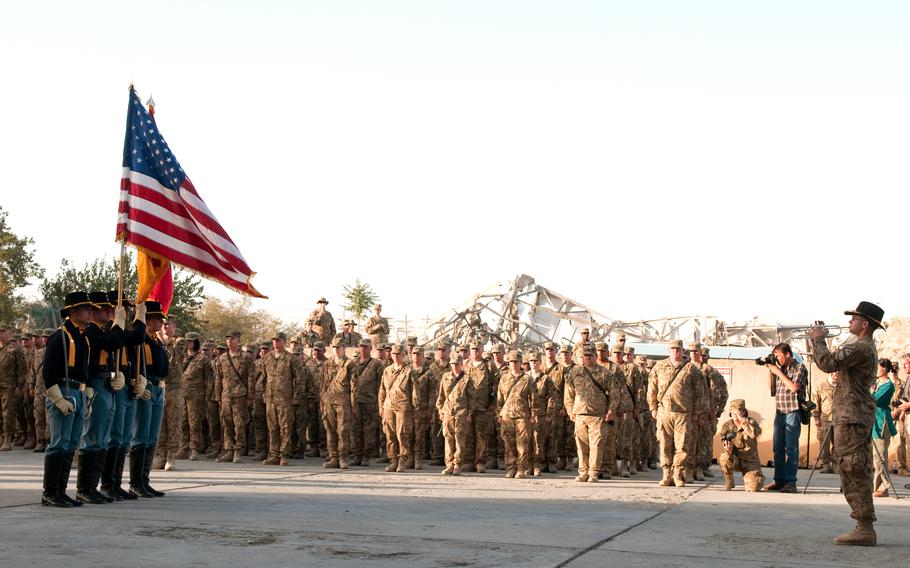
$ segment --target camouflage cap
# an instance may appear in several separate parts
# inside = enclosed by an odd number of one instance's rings
[[[358,343],[358,347],[372,347],[372,341],[368,338],[361,338],[361,339]]]
[[[341,338],[337,337],[331,340],[330,346],[333,348],[344,347],[344,345]]]
[[[615,343],[611,351],[613,353],[623,353],[623,347],[620,343]]]
[[[514,350],[510,351],[506,357],[506,361],[511,363],[512,362],[521,362],[521,357],[519,352]]]
[[[261,342],[259,346],[260,349],[264,349],[269,350],[271,349],[271,343],[269,342]]]
[[[227,343],[218,343],[216,347],[218,349],[225,350],[225,352],[228,348],[226,344]]]
[[[325,343],[322,341],[318,341],[314,342],[313,347],[314,350],[323,351],[325,350]]]
[[[590,344],[586,344],[584,347],[583,351],[583,355],[596,355],[596,350]]]
[[[547,350],[552,349],[558,349],[558,345],[551,341],[544,342],[543,349]]]
[[[701,355],[704,357],[708,357],[710,354],[710,349],[707,347],[702,347],[701,350]]]
[[[55,330],[52,328],[46,328],[42,330],[42,335],[45,337],[49,337],[53,334]]]
[[[730,411],[737,411],[746,409],[746,404],[744,399],[735,399],[730,402]]]
[[[591,333],[591,329],[589,327],[585,327],[580,330],[580,333],[586,334],[590,334]]]
[[[504,353],[505,351],[504,346],[501,344],[496,344],[491,348],[490,352],[493,353]]]
[[[419,354],[423,355],[423,349],[418,346],[413,346],[410,351],[411,354]]]
[[[391,351],[391,354],[402,354],[404,351],[401,345],[397,344],[396,344],[391,347],[390,353]]]
[[[634,355],[635,351],[635,348],[630,346],[629,346],[625,348],[624,353],[627,354]]]
[[[596,342],[594,345],[596,351],[605,351],[609,349],[609,347],[608,343],[602,342]]]
[[[669,348],[683,348],[683,344],[682,340],[676,339],[674,339],[669,342]]]
[[[465,351],[469,349],[468,345],[466,344],[459,344],[457,348],[458,351]]]
[[[449,347],[448,342],[444,341],[436,341],[435,344],[435,349],[438,350],[443,350]]]
[[[639,355],[635,357],[635,363],[641,365],[641,364],[645,364],[647,361],[646,357],[643,355]]]
[[[457,365],[462,365],[464,360],[463,359],[460,355],[457,354],[453,355],[449,358],[449,364],[452,365],[459,364]]]
[[[216,346],[215,345],[214,341],[210,340],[206,340],[202,345],[202,349],[206,350],[210,350],[214,348]]]
[[[560,354],[561,353],[571,353],[572,351],[571,347],[568,345],[562,345],[559,349]]]
[[[406,344],[410,346],[416,345],[418,342],[418,338],[415,336],[410,336],[406,338]]]
[[[689,351],[698,351],[700,352],[701,347],[700,343],[696,342],[690,342],[687,347],[688,352]]]
[[[199,334],[196,332],[187,332],[184,337],[184,339],[190,341],[199,340],[200,338]]]
[[[242,337],[241,331],[237,330],[232,330],[227,333],[225,337],[231,337],[238,340]]]
[[[473,340],[469,343],[469,347],[472,349],[480,349],[482,346],[481,342],[477,340]]]
[[[540,357],[538,353],[536,351],[532,351],[528,353],[527,358],[528,361],[540,361]]]
[[[626,339],[626,334],[623,332],[619,332],[617,335],[617,341],[625,341]]]
[[[272,340],[286,340],[287,336],[285,332],[277,332],[277,333],[273,335]]]

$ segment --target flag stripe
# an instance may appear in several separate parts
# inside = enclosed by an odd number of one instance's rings
[[[149,213],[162,220],[167,221],[184,230],[194,234],[193,236],[208,245],[203,247],[207,249],[211,248],[213,253],[227,263],[239,268],[249,270],[242,258],[238,258],[230,252],[237,249],[228,243],[207,241],[201,236],[197,234],[197,227],[192,219],[188,218],[186,212],[180,208],[179,203],[168,200],[165,196],[160,193],[145,187],[133,185],[130,191],[121,193],[121,217],[117,221],[121,221],[127,217],[126,211],[131,212],[136,209]],[[226,244],[229,248],[219,248],[218,244]],[[139,220],[135,216],[130,217]]]
[[[202,224],[200,228],[206,238],[215,242],[217,247],[238,259],[248,271],[249,269],[242,255],[224,230],[205,207],[202,219],[197,215],[192,215],[192,211],[186,210],[187,201],[190,196],[182,195],[161,185],[157,180],[149,176],[124,168],[122,185],[128,181],[141,187],[157,193],[177,206],[175,213]],[[198,202],[205,206],[194,194],[189,204],[195,209],[199,210]],[[187,179],[184,184],[192,185]],[[123,191],[120,198],[123,199]],[[122,188],[128,192],[127,188]]]

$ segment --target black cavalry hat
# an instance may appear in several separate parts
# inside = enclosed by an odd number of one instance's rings
[[[118,293],[115,289],[107,292],[108,300],[113,306],[117,307]],[[124,295],[121,299],[124,307],[130,308],[134,307],[133,303]]]
[[[843,313],[846,315],[858,315],[867,319],[879,327],[883,327],[882,321],[884,317],[884,310],[878,306],[870,302],[865,301],[861,301],[855,310],[848,310]]]
[[[106,292],[97,291],[89,292],[89,298],[92,304],[100,309],[104,309],[108,308],[113,307]]]
[[[161,306],[159,302],[155,301],[145,301],[146,311],[146,317],[151,316],[158,316],[162,318],[165,317]]]
[[[77,307],[85,305],[92,306],[88,293],[80,291],[68,293],[65,297],[63,309],[60,310],[60,314],[62,318],[66,318],[68,314],[68,311]]]

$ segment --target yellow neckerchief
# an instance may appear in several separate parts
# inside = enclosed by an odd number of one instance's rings
[[[76,344],[71,334],[64,324],[60,328],[66,335],[69,341],[69,347],[67,355],[67,365],[70,367],[75,368],[75,360]],[[91,355],[91,351],[90,344],[85,336],[83,334],[82,339],[85,344],[89,354],[89,359]],[[84,329],[67,319],[71,323],[81,331]]]

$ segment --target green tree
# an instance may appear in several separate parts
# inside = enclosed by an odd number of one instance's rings
[[[379,297],[371,288],[369,284],[363,283],[357,277],[354,286],[344,286],[343,298],[348,302],[342,307],[347,311],[354,315],[360,325],[364,315],[372,306],[380,301]]]
[[[24,299],[15,292],[27,285],[30,278],[41,278],[44,274],[42,267],[34,261],[33,239],[26,237],[20,237],[13,233],[7,223],[7,213],[0,205],[0,321],[15,323],[19,326],[25,318],[27,311]]]
[[[46,309],[38,311],[53,316],[54,321],[41,323],[42,327],[59,324],[59,310],[63,307],[65,295],[69,292],[76,290],[90,291],[97,290],[117,290],[119,277],[119,257],[111,258],[103,257],[94,260],[79,268],[75,267],[70,261],[63,259],[58,272],[53,278],[44,278],[39,288],[44,300]],[[184,331],[202,331],[202,326],[197,314],[204,300],[204,289],[202,280],[195,273],[173,266],[174,295],[168,315],[177,319],[179,328]],[[126,298],[135,298],[138,281],[138,275],[132,252],[128,250],[124,257],[124,264],[126,268],[124,272],[123,293]]]

